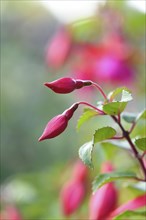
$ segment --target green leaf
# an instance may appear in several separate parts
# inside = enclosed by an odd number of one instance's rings
[[[92,109],[88,108],[84,109],[84,112],[83,113],[78,120],[77,125],[77,130],[79,130],[82,125],[91,118],[95,116],[96,115],[98,115],[98,112]]]
[[[90,41],[94,39],[97,33],[97,28],[99,24],[98,23],[97,19],[93,18],[89,18],[87,19],[79,20],[75,22],[72,24],[73,36],[76,41],[88,41],[86,40]],[[84,35],[84,39],[83,37]]]
[[[125,87],[120,87],[109,93],[108,97],[110,101],[110,103],[108,103],[103,106],[103,110],[106,114],[111,115],[117,115],[122,112],[123,112],[127,104],[127,102],[131,101],[132,99],[132,98],[130,90]],[[115,100],[115,98],[118,98],[116,97],[120,95],[121,96],[119,100]]]
[[[138,220],[145,220],[146,218],[146,210],[137,211],[133,211],[127,210],[129,211],[126,211],[123,213],[115,217],[113,220],[126,220],[124,219],[129,220],[135,220],[133,219]]]
[[[141,119],[146,119],[146,110],[143,110],[142,112],[138,114],[136,121],[140,120]]]
[[[136,146],[141,150],[146,151],[146,137],[142,138],[140,138],[136,140],[135,141]]]
[[[127,150],[131,150],[131,149],[127,141],[125,140],[120,140],[116,139],[118,140],[114,139],[116,140],[108,140],[108,142],[104,142],[101,144],[105,145],[103,144],[109,144],[110,147],[114,146]]]
[[[91,153],[92,155],[93,146],[93,142],[91,141],[89,142],[88,142],[81,146],[79,150],[79,156],[80,158],[84,163],[85,164],[91,168],[93,168],[92,160],[92,156]]]
[[[105,184],[109,182],[111,182],[118,179],[133,178],[134,178],[136,177],[135,173],[129,172],[114,172],[110,173],[106,173],[98,175],[93,182],[92,188],[94,193],[98,188],[99,188]]]
[[[141,181],[137,182],[139,183],[132,184],[128,184],[128,187],[137,189],[138,190],[144,192],[146,191],[146,183]]]
[[[137,115],[134,113],[133,113],[126,112],[122,113],[122,118],[128,123],[134,123],[136,121]]]
[[[98,101],[97,104],[97,108],[101,110],[103,110],[103,102],[102,101]]]
[[[122,93],[121,102],[128,102],[132,100],[133,99],[131,93],[129,91],[123,90]]]
[[[120,94],[122,94],[121,100],[122,102],[126,102],[132,100],[132,98],[131,93],[129,89],[125,87],[121,87],[117,88],[113,91],[108,94],[108,99],[109,97],[110,101],[112,101]]]
[[[95,131],[94,138],[93,140],[94,144],[101,141],[111,138],[114,136],[115,136],[116,132],[112,127],[105,127],[101,128]]]
[[[103,106],[103,110],[106,114],[111,115],[117,115],[122,112],[123,112],[127,104],[127,102],[122,102],[116,101],[118,102],[113,102],[106,104]]]

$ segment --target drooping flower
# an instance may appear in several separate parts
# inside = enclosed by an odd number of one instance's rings
[[[91,196],[91,198],[89,206],[89,219],[92,220],[97,220],[106,219],[106,218],[115,208],[117,204],[117,200],[118,196],[117,190],[114,184],[115,183],[109,183],[107,184],[106,184],[96,191],[94,195]],[[101,169],[103,173],[104,172],[111,172],[113,169],[113,165],[108,162],[106,163],[104,163]]]
[[[85,86],[88,86],[92,84],[90,81],[76,80],[72,78],[66,77],[62,78],[61,78],[52,82],[48,82],[44,83],[44,85],[51,89],[55,92],[57,93],[64,94],[70,93],[76,89],[79,89]]]
[[[46,139],[50,139],[55,137],[61,134],[66,128],[68,124],[68,122],[73,115],[73,114],[78,107],[78,106],[77,102],[76,104],[73,104],[70,108],[66,110],[61,114],[56,116],[49,121],[44,130],[43,133],[39,139],[39,141],[42,141]]]
[[[58,68],[62,66],[67,58],[68,55],[71,48],[71,42],[72,42],[70,33],[66,30],[64,29],[60,29],[53,38],[51,42],[50,42],[46,52],[46,64],[47,62],[48,66],[51,66],[55,68]]]

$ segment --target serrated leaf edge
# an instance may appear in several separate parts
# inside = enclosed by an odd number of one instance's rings
[[[92,141],[88,142],[87,142],[82,145],[79,149],[78,154],[79,152],[79,157],[85,165],[92,169],[94,169],[94,167],[92,161],[92,154],[94,145],[93,141]],[[91,162],[91,165],[85,163],[84,159],[83,161],[80,153],[80,149],[86,144],[90,143],[91,142],[92,148],[91,149],[90,154],[90,158],[89,158]]]
[[[114,172],[110,173],[106,173],[100,174],[99,175],[95,177],[94,181],[92,183],[92,189],[93,193],[96,193],[94,192],[105,184],[113,181],[117,179],[121,179],[125,178],[125,179],[129,178],[133,178],[136,177],[135,173],[131,172],[125,172],[127,173],[121,172]],[[99,184],[95,184],[97,185],[95,189],[94,185],[99,177],[102,177],[100,176],[105,176],[105,177],[107,176],[106,180],[111,179],[111,181],[106,181],[105,183],[105,180],[102,180]],[[122,174],[123,174],[123,176],[118,176]],[[113,173],[113,177],[112,175]]]

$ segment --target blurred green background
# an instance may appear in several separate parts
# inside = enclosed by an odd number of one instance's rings
[[[2,44],[2,79],[2,106],[1,104],[2,112],[2,168],[2,180],[12,174],[25,171],[39,170],[51,164],[61,161],[70,157],[74,151],[73,144],[75,137],[74,129],[69,128],[70,131],[55,140],[51,140],[50,142],[38,143],[38,138],[48,120],[55,115],[63,111],[71,103],[69,95],[63,96],[58,96],[46,89],[42,84],[46,81],[50,81],[54,78],[58,77],[57,75],[53,76],[47,68],[45,64],[44,57],[45,50],[49,37],[52,36],[59,24],[41,5],[33,3],[27,3],[27,1],[22,3],[11,1],[4,4],[2,12],[1,42]],[[73,123],[71,126],[74,127]]]
[[[39,143],[38,138],[41,134],[46,124],[53,116],[61,113],[76,100],[75,95],[56,95],[43,86],[43,82],[53,80],[59,77],[64,73],[62,69],[58,74],[48,68],[44,60],[44,56],[48,42],[61,24],[49,11],[35,1],[5,1],[1,1],[1,99],[1,179],[2,191],[9,195],[5,202],[13,202],[17,204],[26,220],[39,219],[61,219],[61,213],[58,196],[61,186],[69,174],[67,170],[72,160],[78,158],[78,150],[79,146],[90,139],[93,132],[99,125],[94,124],[95,120],[91,120],[88,124],[82,128],[80,133],[76,133],[76,121],[79,116],[79,112],[75,114],[74,119],[70,122],[67,130],[60,137]],[[124,1],[119,1],[116,5],[128,19],[125,28],[134,43],[144,50],[144,27],[145,15],[133,9],[129,9],[124,3]],[[137,112],[146,105],[143,100],[145,88],[144,81],[144,65],[138,68],[142,72],[137,83],[138,87],[135,93],[139,101],[138,105],[133,104]],[[87,213],[85,204],[81,210],[81,214]],[[106,122],[110,124],[106,119],[102,119],[100,123]],[[98,161],[99,165],[103,158],[102,154]]]

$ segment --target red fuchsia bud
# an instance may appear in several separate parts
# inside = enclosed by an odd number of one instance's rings
[[[12,206],[7,206],[9,207],[5,207],[7,208],[1,213],[0,220],[22,220],[22,218],[19,212],[16,208]]]
[[[44,83],[44,85],[53,90],[54,92],[62,94],[70,93],[76,89],[79,89],[85,86],[88,86],[92,84],[90,81],[77,80],[70,78],[61,78],[59,79],[54,81],[49,83],[49,82]]]
[[[111,162],[107,161],[103,163],[101,169],[101,173],[108,173],[113,171],[114,169],[113,164],[112,166]]]
[[[115,209],[117,202],[118,194],[116,189],[113,183],[109,183],[107,184],[106,184],[99,189],[98,189],[94,195],[92,195],[89,206],[89,219],[92,220],[97,220],[106,219],[106,218],[109,214],[110,213]],[[102,169],[101,167],[102,172],[111,172],[113,169],[112,165],[108,162],[107,162],[103,164]]]
[[[86,166],[81,162],[83,161],[77,161],[74,167],[73,172],[73,179],[75,179],[84,183],[86,180],[88,174],[88,170],[87,166]]]
[[[57,32],[57,33],[54,37],[49,45],[48,49],[47,50],[46,57],[46,61],[49,67],[50,66],[51,66],[55,68],[58,68],[63,65],[68,56],[71,49],[71,44],[72,42],[70,33],[63,29],[61,31]]]
[[[66,216],[68,216],[72,214],[78,209],[82,202],[85,194],[85,189],[84,184],[79,181],[73,180],[71,181],[66,183],[61,191],[60,197],[61,201],[63,214]]]
[[[56,116],[49,121],[45,128],[43,133],[39,139],[37,140],[41,141],[46,139],[50,139],[55,137],[61,134],[66,128],[68,124],[69,119],[71,118],[75,110],[77,109],[78,105],[79,104],[73,104],[70,108],[66,110],[61,114],[57,116]]]
[[[112,220],[113,218],[114,217],[128,210],[133,210],[146,206],[146,194],[145,194],[143,195],[142,195],[134,199],[133,199],[122,205],[116,209],[110,214],[109,219]]]
[[[92,197],[90,201],[89,209],[90,209],[89,215],[89,219],[92,220],[97,220],[106,219],[106,218],[109,214],[110,213],[115,209],[117,202],[117,191],[112,183],[110,183],[105,185],[98,190],[97,191]]]

